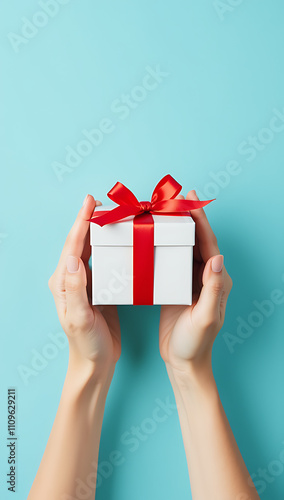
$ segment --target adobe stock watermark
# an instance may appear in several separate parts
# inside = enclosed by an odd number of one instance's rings
[[[227,331],[222,334],[223,339],[230,353],[234,353],[237,345],[241,345],[250,337],[273,315],[277,308],[277,306],[283,306],[284,302],[284,293],[280,288],[275,288],[270,292],[269,297],[262,300],[253,300],[253,308],[246,318],[239,316],[236,319],[237,326],[236,327],[235,334]],[[282,276],[282,280],[284,283],[284,273]]]
[[[52,161],[51,166],[59,182],[62,182],[65,176],[71,173],[82,164],[84,159],[92,154],[95,149],[102,145],[106,137],[113,133],[117,127],[115,120],[123,121],[129,117],[148,97],[153,91],[157,89],[165,79],[169,77],[169,73],[161,69],[159,64],[155,67],[147,66],[145,69],[146,71],[140,83],[135,86],[127,93],[122,94],[111,102],[110,107],[111,117],[103,117],[95,127],[91,129],[82,129],[82,136],[75,146],[65,145],[65,159],[62,161]]]
[[[252,164],[255,159],[267,148],[280,133],[284,131],[284,107],[282,110],[275,108],[273,108],[271,117],[266,127],[261,128],[255,135],[251,135],[241,141],[237,147],[237,152],[240,157],[243,157],[248,164]],[[227,188],[233,178],[240,175],[245,170],[243,161],[232,159],[226,163],[223,169],[216,172],[210,171],[209,174],[211,181],[205,184],[202,191],[197,188],[199,195],[204,199],[218,196],[221,190]]]
[[[278,458],[270,461],[265,468],[259,468],[256,472],[252,473],[248,479],[248,482],[251,487],[255,487],[259,496],[261,496],[266,490],[268,486],[272,483],[280,476],[284,473],[284,446],[280,452]],[[240,493],[236,498],[236,500],[251,500],[251,497],[245,493]],[[282,445],[284,445],[284,440],[282,441]]]
[[[176,404],[171,402],[168,396],[163,402],[159,397],[155,399],[156,406],[152,409],[151,416],[143,419],[139,425],[133,425],[128,429],[124,431],[120,437],[120,443],[123,447],[122,450],[112,450],[106,460],[101,461],[98,463],[95,461],[91,463],[91,469],[87,477],[83,480],[77,477],[75,481],[76,483],[76,489],[75,496],[68,494],[62,495],[61,500],[86,500],[92,498],[92,493],[95,487],[98,489],[103,483],[103,482],[111,477],[115,469],[126,463],[129,458],[127,452],[133,454],[155,433],[160,425],[168,420],[176,411]]]
[[[127,273],[125,268],[122,268],[120,272],[114,269],[111,270],[112,277],[109,280],[105,288],[101,288],[97,291],[95,290],[94,292],[96,303],[104,305],[111,304],[115,303],[115,296],[120,294],[130,285],[128,284],[133,282],[133,276]]]
[[[39,9],[33,15],[29,20],[26,16],[21,18],[22,24],[20,29],[20,33],[10,32],[7,35],[9,41],[15,53],[19,53],[20,49],[30,43],[30,41],[36,37],[41,30],[47,26],[51,19],[55,18],[61,10],[61,7],[70,3],[70,0],[40,0],[38,3]]]
[[[57,357],[61,351],[67,348],[68,344],[68,339],[66,335],[62,330],[56,333],[48,333],[49,342],[45,343],[43,347],[37,349],[33,348],[31,351],[31,356],[29,362],[19,364],[16,368],[21,379],[24,383],[26,385],[46,369],[51,361],[57,358]],[[128,286],[129,282],[132,281],[132,276],[128,275],[125,269],[122,269],[121,272],[114,270],[112,272],[113,277],[110,279],[106,288],[99,290],[97,295],[97,299],[100,299],[104,304],[113,302],[113,296],[122,292],[124,288]],[[103,311],[104,305],[100,306],[100,310]]]
[[[216,13],[221,21],[224,21],[226,14],[234,12],[245,0],[216,0],[212,3]]]
[[[28,363],[18,365],[17,368],[18,373],[21,379],[25,385],[29,384],[30,380],[36,377],[46,369],[50,362],[57,358],[58,354],[68,346],[68,339],[63,331],[60,331],[56,333],[49,333],[48,336],[50,340],[49,342],[45,344],[42,348],[38,349],[31,349],[31,357]]]

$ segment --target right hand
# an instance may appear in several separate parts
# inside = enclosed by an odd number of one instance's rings
[[[167,366],[179,372],[196,373],[201,368],[208,372],[211,367],[211,354],[213,343],[224,322],[227,299],[232,287],[232,280],[228,273],[223,265],[223,257],[220,253],[217,241],[203,209],[192,210],[192,217],[196,225],[196,244],[194,248],[193,293],[193,301],[191,306],[177,305],[167,305],[161,307],[160,328],[160,353]],[[190,200],[199,200],[194,190],[190,191],[186,197]]]
[[[91,272],[88,263],[91,254],[90,237],[90,223],[87,219],[91,217],[96,206],[102,203],[95,201],[92,195],[87,195],[84,204],[80,210],[73,226],[67,237],[56,269],[50,278],[48,284],[54,298],[60,323],[69,340],[69,365],[76,371],[81,370],[106,376],[110,369],[114,370],[115,365],[121,354],[121,344],[119,320],[116,306],[91,306]]]

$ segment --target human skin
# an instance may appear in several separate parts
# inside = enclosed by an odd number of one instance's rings
[[[82,498],[95,499],[96,472],[103,415],[108,391],[121,350],[119,321],[116,306],[91,306],[91,273],[88,263],[90,257],[89,230],[89,220],[98,202],[90,195],[88,195],[66,240],[57,268],[49,280],[49,287],[54,297],[59,319],[69,341],[69,362],[56,417],[41,462],[27,500],[76,500]],[[249,475],[222,407],[212,372],[211,353],[214,340],[223,323],[227,299],[233,282],[224,268],[219,270],[223,260],[218,248],[217,241],[202,209],[191,211],[196,224],[196,245],[194,249],[194,293],[192,306],[162,306],[160,322],[160,352],[166,366],[176,399],[187,459],[193,500],[254,500],[259,498],[254,488],[247,485]],[[194,191],[187,194],[187,199],[198,199]],[[214,259],[215,273],[211,268]]]
[[[106,306],[101,309],[90,305],[91,281],[91,274],[88,264],[90,254],[89,223],[87,219],[91,217],[97,203],[92,196],[88,195],[66,240],[56,269],[48,283],[54,298],[60,322],[69,342],[69,363],[56,416],[43,457],[27,500],[70,500],[84,498],[94,499],[96,482],[96,468],[105,402],[116,364],[121,352],[120,329],[116,306]]]
[[[196,244],[194,248],[193,301],[192,306],[162,306],[160,317],[160,334],[159,338],[160,352],[165,363],[176,401],[187,461],[193,500],[255,500],[259,498],[251,480],[249,485],[249,474],[222,406],[213,374],[211,361],[213,342],[223,325],[227,300],[232,287],[232,281],[223,264],[224,258],[220,253],[217,241],[203,209],[198,209],[191,212],[196,225]],[[190,191],[186,199],[199,200],[194,190]]]

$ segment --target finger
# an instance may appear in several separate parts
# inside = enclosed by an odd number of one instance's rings
[[[91,255],[90,234],[90,226],[85,237],[85,242],[81,258],[84,263],[87,275],[87,292],[90,304],[92,301],[92,274],[91,270],[89,266],[89,262]],[[97,200],[96,201],[96,206],[100,206],[102,205],[101,201]]]
[[[193,249],[193,256],[194,260],[196,260],[200,262],[203,262],[202,257],[201,259],[200,252],[198,246],[199,245],[195,245]],[[176,196],[176,199],[185,199],[183,195],[180,194]]]
[[[203,286],[197,303],[193,311],[195,319],[198,323],[206,328],[213,324],[219,325],[217,324],[221,322],[221,316],[220,309],[221,301],[225,291],[225,272],[223,264],[224,260],[223,255],[216,255],[207,261],[203,274]]]
[[[87,278],[88,280],[89,296],[91,293],[91,272],[88,265],[86,265],[90,255],[91,249],[89,242],[89,223],[86,219],[90,218],[96,206],[102,203],[98,200],[97,203],[91,195],[87,195],[83,205],[79,212],[76,220],[66,239],[56,270],[50,278],[48,284],[53,296],[60,321],[65,317],[66,309],[65,277],[66,273],[66,259],[68,254],[76,254],[78,258],[82,253],[84,263],[86,267]]]
[[[91,195],[87,195],[85,202],[81,208],[73,225],[66,239],[55,273],[57,285],[60,289],[64,289],[66,262],[67,255],[71,255],[81,257],[86,243],[84,258],[85,263],[90,255],[89,241],[87,241],[87,235],[89,235],[89,227],[90,223],[87,219],[91,217],[97,203]]]
[[[61,260],[65,267],[67,255],[75,255],[81,257],[84,247],[85,240],[87,235],[89,231],[90,223],[87,219],[91,217],[97,205],[97,203],[91,195],[87,195],[85,202],[81,208],[73,225],[68,235],[61,255],[62,259]]]
[[[81,257],[87,269],[88,269],[88,266],[87,266],[91,253],[91,247],[89,243],[90,241],[90,228],[89,226],[85,239],[85,244],[82,253]],[[101,201],[97,200],[95,202],[95,206],[100,206],[102,205]]]
[[[203,208],[192,210],[191,215],[193,219],[196,224],[196,233],[200,254],[204,262],[207,262],[209,258],[217,254],[220,254],[220,250],[219,250],[216,237],[209,223]],[[192,190],[187,194],[186,199],[200,201],[195,191]]]
[[[196,233],[195,235],[195,244],[193,248],[193,254],[194,260],[198,262],[199,263],[204,263],[204,261],[202,257],[200,251],[198,238]]]
[[[200,254],[198,243],[196,240],[196,243],[193,248],[193,257],[194,261],[203,262],[203,260]],[[176,196],[176,199],[185,199],[183,195],[180,194]],[[196,278],[194,275],[194,284],[196,284]],[[196,285],[196,288],[198,288],[198,285]],[[199,283],[199,280],[198,281]]]
[[[223,268],[223,276],[224,286],[223,291],[221,295],[220,308],[221,318],[224,317],[225,313],[226,305],[228,297],[232,288],[232,280],[225,267],[224,265]],[[210,273],[212,273],[211,267],[210,265],[206,265],[201,276],[201,283],[203,286],[207,283],[210,278]],[[212,263],[212,257],[209,261],[211,260]]]
[[[223,322],[225,318],[225,314],[227,302],[228,298],[232,288],[233,283],[231,278],[225,268],[224,269],[225,277],[225,281],[224,292],[221,298],[220,309],[221,318],[222,322]]]
[[[66,310],[65,314],[66,326],[69,334],[72,335],[78,328],[90,330],[94,322],[94,316],[93,311],[89,304],[86,287],[87,283],[86,270],[83,262],[79,257],[68,255],[66,261],[66,274],[65,279],[66,301]]]
[[[193,267],[193,292],[198,294],[198,298],[203,285],[203,283],[202,279],[205,265],[204,265],[203,261],[199,262],[194,260]]]
[[[84,263],[86,268],[91,255],[90,235],[90,228],[89,228],[86,234],[85,238],[84,245],[81,255],[81,259],[82,259]]]
[[[195,244],[193,248],[193,255],[194,261],[198,261],[199,263],[204,262],[200,252],[198,238],[196,233],[195,236]],[[193,198],[189,197],[194,195],[192,193],[196,192],[194,191],[190,191],[187,196],[187,197],[185,198],[190,200],[195,198]],[[192,213],[191,212],[192,219],[195,221]]]
[[[89,266],[89,262],[91,255],[90,234],[90,226],[85,237],[85,242],[81,258],[84,263],[87,275],[87,292],[90,303],[91,303],[92,291],[92,284],[91,277],[92,279],[92,274],[91,270]],[[96,201],[96,206],[100,206],[102,205],[101,201],[97,200]]]

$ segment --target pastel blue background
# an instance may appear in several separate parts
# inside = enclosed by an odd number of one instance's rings
[[[284,448],[284,369],[283,304],[278,306],[247,339],[234,345],[231,353],[224,337],[226,331],[237,337],[237,316],[246,319],[256,309],[252,301],[268,299],[275,288],[284,291],[283,232],[284,131],[268,133],[275,108],[284,114],[283,29],[284,5],[282,1],[262,2],[255,0],[223,3],[237,5],[219,14],[213,1],[139,1],[102,2],[91,0],[72,1],[60,6],[57,14],[16,52],[7,36],[11,31],[20,35],[24,16],[30,21],[40,8],[37,1],[2,1],[0,18],[2,75],[0,84],[1,112],[0,254],[1,258],[1,405],[0,498],[9,499],[5,483],[7,468],[6,435],[6,387],[15,386],[18,392],[18,490],[13,498],[26,499],[43,453],[57,409],[68,361],[67,348],[59,350],[55,358],[25,385],[17,370],[20,364],[31,368],[32,350],[41,351],[50,341],[49,334],[62,331],[47,282],[55,268],[66,237],[86,194],[90,193],[106,202],[106,193],[118,179],[136,192],[139,199],[147,199],[160,178],[170,172],[187,190],[196,188],[200,195],[208,198],[211,190],[217,200],[206,209],[234,283],[228,306],[225,324],[214,345],[214,372],[224,407],[249,471],[258,480],[258,468],[271,468]],[[120,307],[123,353],[118,364],[107,402],[100,449],[100,461],[107,460],[111,450],[119,449],[126,459],[98,489],[96,499],[191,499],[185,454],[176,410],[132,453],[119,441],[123,433],[152,415],[156,398],[173,402],[174,398],[158,348],[159,308]],[[96,128],[104,117],[111,119],[115,128],[77,167],[63,174],[61,183],[52,168],[53,161],[65,163],[66,145],[76,148],[83,137],[82,130]],[[168,74],[124,120],[111,109],[112,103],[141,83],[148,67],[158,66]],[[283,499],[284,472],[275,468],[276,474],[258,485],[262,500]],[[238,174],[223,178],[223,187],[213,184],[212,173],[220,173],[234,159]],[[259,136],[262,142],[248,153],[247,144],[249,136]],[[276,126],[284,128],[280,117]]]

